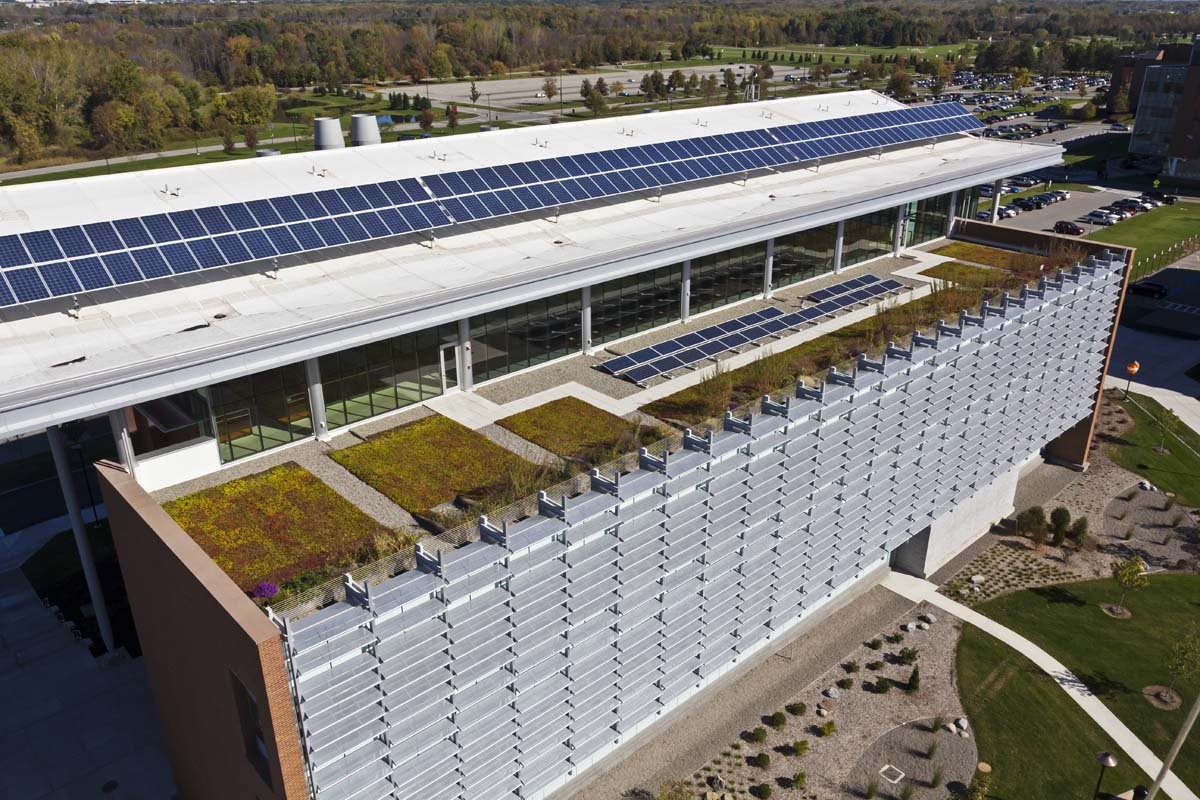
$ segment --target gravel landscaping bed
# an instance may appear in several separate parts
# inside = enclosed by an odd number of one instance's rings
[[[878,788],[877,798],[883,799],[900,798],[905,786],[912,784],[914,797],[937,797],[962,788],[970,783],[978,764],[977,750],[968,719],[965,731],[956,727],[954,719],[930,717],[896,727],[875,741],[851,771],[847,784],[862,797],[873,780]],[[885,770],[889,765],[896,768],[904,776]]]
[[[750,788],[764,783],[772,787],[772,797],[790,800],[856,797],[865,784],[861,777],[869,770],[877,771],[889,761],[901,761],[901,769],[919,777],[914,789],[927,789],[933,766],[925,776],[913,753],[919,740],[922,763],[932,734],[913,724],[940,715],[948,722],[963,715],[957,691],[954,659],[961,623],[922,603],[890,629],[878,631],[877,639],[860,644],[843,659],[772,714],[763,717],[759,727],[741,732],[722,749],[720,755],[691,776],[698,797],[704,798],[718,775],[725,793],[735,798],[754,797]],[[935,764],[942,767],[945,781],[969,778],[975,763],[973,740],[942,732]],[[903,663],[902,649],[917,650],[915,665],[920,666],[920,686],[913,694],[905,690],[914,666]],[[802,789],[793,785],[793,778],[803,770],[805,779]],[[821,726],[833,722],[834,730],[822,736]],[[918,627],[918,615],[934,621]],[[766,766],[757,765],[761,753],[767,756]],[[888,688],[884,692],[877,688],[881,679]],[[796,754],[795,745],[799,742],[804,754]],[[886,759],[871,767],[879,757]]]

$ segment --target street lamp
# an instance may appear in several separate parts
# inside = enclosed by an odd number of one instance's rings
[[[1126,371],[1128,376],[1127,385],[1124,396],[1125,401],[1129,399],[1129,395],[1132,379],[1137,374],[1140,369],[1140,364],[1136,359],[1127,364]]]
[[[1117,758],[1107,751],[1101,751],[1096,754],[1096,759],[1100,766],[1100,775],[1093,795],[1093,799],[1099,796],[1101,786],[1105,770],[1108,768],[1115,768],[1118,764]]]

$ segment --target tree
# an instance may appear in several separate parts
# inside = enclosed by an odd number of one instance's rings
[[[234,130],[232,126],[226,125],[221,131],[223,151],[227,154],[232,155],[236,149],[236,141],[234,135]]]
[[[711,102],[717,93],[719,88],[718,81],[715,74],[710,74],[701,81],[701,93],[705,99],[706,104]]]
[[[1050,517],[1050,529],[1054,546],[1061,547],[1067,536],[1071,521],[1070,511],[1064,507],[1060,506],[1052,510]]]
[[[912,82],[910,74],[903,69],[898,69],[892,73],[887,84],[886,91],[893,96],[898,98],[907,96],[912,94]]]
[[[1081,547],[1088,534],[1088,518],[1082,515],[1073,522],[1069,531],[1069,537],[1077,542]]]
[[[446,126],[448,129],[453,130],[457,128],[459,123],[459,113],[456,106],[452,106],[447,110],[446,117],[447,117]]]
[[[1046,516],[1043,507],[1036,506],[1024,510],[1017,515],[1016,520],[1017,533],[1033,539],[1037,536],[1045,537],[1047,526]]]
[[[1188,680],[1200,673],[1200,624],[1194,623],[1188,633],[1174,643],[1171,648],[1166,665],[1171,681],[1161,698],[1169,701],[1175,697],[1174,687],[1179,680]]]
[[[603,76],[599,76],[594,85],[595,90],[603,97],[607,97],[609,94],[609,88]]]
[[[1098,115],[1098,111],[1095,104],[1090,101],[1074,109],[1074,115],[1076,119],[1087,121],[1094,120]]]
[[[585,99],[585,105],[595,116],[599,116],[607,111],[607,99],[594,87]]]
[[[276,92],[272,86],[242,86],[230,92],[216,95],[212,101],[216,115],[226,118],[233,126],[241,126],[263,124],[272,120],[276,106]]]
[[[1010,87],[1012,92],[1017,95],[1020,105],[1025,106],[1024,97],[1020,91],[1031,84],[1031,73],[1029,68],[1021,66],[1013,69],[1010,81]]]
[[[421,112],[418,118],[419,125],[422,130],[428,132],[433,128],[434,122],[434,114],[431,108],[424,108]]]
[[[454,72],[451,60],[451,49],[449,45],[444,43],[438,45],[430,57],[429,66],[429,72],[436,80],[447,80],[453,77]]]
[[[1116,606],[1118,611],[1125,611],[1124,602],[1129,591],[1147,587],[1151,583],[1146,571],[1146,565],[1139,555],[1124,561],[1117,559],[1112,562],[1111,569],[1112,577],[1122,591],[1120,599]]]
[[[246,148],[252,150],[257,147],[259,140],[258,130],[256,126],[252,125],[245,126],[243,133],[244,141]]]
[[[558,95],[558,86],[556,81],[552,76],[544,80],[542,87],[542,91],[548,100],[553,100],[554,97]]]
[[[476,84],[473,79],[470,84],[469,96],[472,102],[472,103],[476,103],[481,96],[481,92],[477,89]]]
[[[919,692],[920,684],[920,679],[919,666],[914,666],[907,683],[906,690],[909,694]]]
[[[626,91],[626,87],[624,83],[618,80],[613,83],[611,87],[611,93],[618,96],[623,92]],[[603,80],[599,78],[598,83],[599,85],[599,80]]]

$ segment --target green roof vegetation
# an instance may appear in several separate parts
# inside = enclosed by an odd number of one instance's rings
[[[334,459],[357,477],[409,511],[432,518],[434,507],[461,498],[483,511],[515,502],[565,477],[559,470],[535,465],[449,418],[434,415],[371,437],[367,442],[330,453]]]
[[[985,267],[959,262],[945,262],[923,271],[922,275],[962,286],[1011,291],[1019,290],[1025,282],[1009,271],[997,268]]]
[[[640,425],[612,414],[574,397],[565,397],[499,420],[497,424],[553,453],[593,465],[603,464],[663,437],[664,431],[656,425]]]
[[[1117,602],[1121,590],[1109,579],[1045,587],[1017,592],[983,603],[976,609],[1036,643],[1073,671],[1157,756],[1164,757],[1200,688],[1200,679],[1180,680],[1174,686],[1184,699],[1181,707],[1170,711],[1157,709],[1142,695],[1145,687],[1172,683],[1166,664],[1173,644],[1185,635],[1195,621],[1200,600],[1200,575],[1154,574],[1148,587],[1130,593],[1125,604],[1133,612],[1130,619],[1116,619],[1105,614],[1100,605]],[[1042,724],[1054,725],[1045,705],[1036,694],[1029,698],[1028,712],[1013,708],[1009,717],[996,722],[1011,731],[1011,738],[1036,737],[1040,742],[1032,750],[1043,755],[1013,762],[1020,766],[1018,773],[1044,765],[1054,770],[1070,770],[1080,761],[1075,787],[1086,785],[1086,774],[1095,775],[1095,763],[1087,756],[1098,749],[1111,749],[1085,728],[1046,737],[1062,741],[1041,741]],[[972,659],[994,649],[968,643],[959,652],[967,651],[968,663],[960,668],[960,677],[971,678],[975,701],[990,694],[983,674],[1001,668],[992,662],[974,663]],[[1174,772],[1187,784],[1200,788],[1200,738],[1191,737],[1175,762]],[[1071,794],[1065,783],[1061,792],[1051,792],[1049,783],[1041,792],[997,792],[997,797],[1066,797]],[[999,737],[986,739],[974,711],[981,746],[995,743]],[[1082,745],[1078,754],[1068,758],[1062,745]],[[1066,699],[1065,693],[1046,678],[1049,691]],[[1133,774],[1124,786],[1116,781],[1107,788],[1124,790],[1133,784]],[[1001,768],[997,779],[1003,779],[1007,771]]]
[[[392,531],[376,522],[308,471],[292,462],[258,474],[238,479],[162,504],[166,511],[243,590],[249,592],[262,581],[276,584],[284,595],[330,579],[357,564],[378,558],[402,546]]]
[[[1104,789],[1121,792],[1140,782],[1149,785],[1149,780],[1052,677],[1007,645],[969,625],[964,625],[956,657],[958,688],[978,746],[979,759],[993,766],[990,798],[1070,798],[1093,789],[1098,773],[1095,752],[1106,750],[1115,754],[1120,764],[1106,773]],[[1102,656],[1104,649],[1097,647],[1095,653]]]
[[[1047,255],[1024,253],[961,241],[954,241],[935,249],[934,253],[967,262],[1006,270],[1020,278],[1022,283],[1035,283],[1042,274],[1061,266],[1065,267],[1085,258],[1085,251],[1064,244],[1062,251]]]
[[[1171,412],[1149,397],[1135,394],[1130,396],[1132,402],[1124,399],[1124,392],[1112,391],[1109,395],[1110,399],[1121,404],[1134,420],[1134,427],[1107,445],[1109,458],[1119,465],[1142,476],[1163,490],[1174,493],[1180,502],[1192,507],[1200,507],[1200,434],[1185,425]]]

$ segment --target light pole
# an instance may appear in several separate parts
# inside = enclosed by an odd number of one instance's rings
[[[1176,737],[1166,757],[1158,774],[1147,795],[1145,800],[1153,800],[1172,767],[1174,761],[1187,738],[1191,729],[1200,715],[1200,696],[1198,696],[1191,709],[1188,716]]]
[[[1128,376],[1127,385],[1124,396],[1124,400],[1128,400],[1132,379],[1137,374],[1140,369],[1140,363],[1136,360],[1127,363],[1126,370]]]
[[[1096,759],[1100,765],[1100,773],[1096,788],[1093,794],[1093,799],[1099,796],[1101,786],[1103,779],[1104,773],[1107,768],[1115,768],[1118,764],[1117,758],[1107,751],[1101,751],[1096,754]]]

